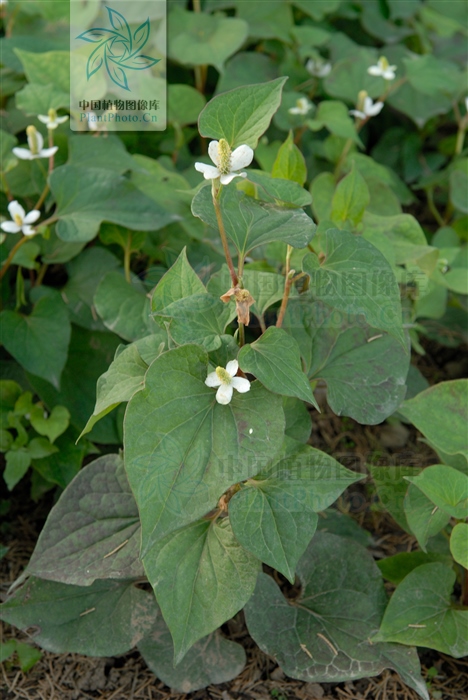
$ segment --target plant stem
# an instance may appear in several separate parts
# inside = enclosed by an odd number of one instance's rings
[[[243,347],[245,343],[245,329],[244,324],[239,322],[238,324],[238,328],[239,334],[238,332],[239,342],[239,347]]]
[[[433,215],[440,227],[441,226],[445,226],[445,222],[444,220],[438,211],[435,205],[433,195],[433,188],[431,187],[426,190],[426,193],[429,209]]]
[[[25,236],[17,242],[11,250],[4,264],[0,270],[0,280],[3,278],[9,268],[14,257],[16,253],[23,244],[27,242],[28,238],[29,237]]]
[[[235,271],[228,245],[228,243],[223,221],[219,200],[220,194],[222,190],[222,184],[218,188],[213,179],[212,184],[212,197],[222,245],[226,260],[229,270],[233,287],[238,287],[238,277]]]
[[[35,286],[39,286],[42,284],[43,280],[48,268],[48,264],[47,263],[43,263],[38,273],[34,287]]]
[[[129,236],[126,245],[124,249],[124,270],[125,278],[128,283],[131,283],[131,270],[130,266],[131,258],[131,242],[132,244],[131,236]]]
[[[50,184],[46,183],[45,187],[39,199],[34,208],[35,209],[40,209],[42,205],[43,205],[49,191],[49,185]]]
[[[0,174],[1,180],[3,184],[3,188],[6,196],[9,202],[13,201],[13,197],[9,189],[5,174],[2,171]]]
[[[286,254],[285,277],[285,283],[283,296],[277,320],[276,327],[281,328],[284,318],[286,311],[291,287],[293,283],[293,279],[290,273],[290,259],[292,252],[292,246],[288,245]]]

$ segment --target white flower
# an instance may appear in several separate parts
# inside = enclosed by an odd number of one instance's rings
[[[385,103],[379,101],[374,104],[372,100],[368,95],[362,101],[361,109],[357,109],[349,110],[350,114],[360,118],[361,119],[365,119],[372,116],[375,116],[380,113]]]
[[[312,75],[319,78],[326,77],[330,72],[332,68],[332,64],[321,59],[313,60],[315,59],[309,59],[306,64],[306,70]]]
[[[9,203],[8,208],[12,221],[8,221],[1,223],[1,229],[8,233],[17,233],[21,231],[25,236],[30,236],[35,234],[35,230],[30,224],[35,223],[40,216],[40,211],[35,209],[26,214],[24,209],[16,200]]]
[[[250,389],[250,382],[244,378],[236,376],[238,369],[238,363],[236,359],[228,362],[225,369],[218,366],[214,372],[209,373],[205,381],[206,385],[212,388],[219,387],[216,395],[216,399],[218,403],[225,405],[231,401],[234,389],[241,393],[247,393]]]
[[[44,141],[43,136],[38,132],[34,126],[28,126],[26,130],[29,149],[26,148],[16,147],[12,149],[13,153],[19,158],[25,160],[30,160],[38,158],[48,158],[54,155],[58,151],[58,146],[43,149]]]
[[[236,177],[246,177],[247,172],[235,172],[247,166],[252,162],[254,153],[252,149],[247,145],[241,145],[232,152],[230,146],[224,138],[218,141],[211,141],[208,148],[209,155],[216,167],[200,162],[195,162],[195,169],[199,172],[203,173],[205,179],[215,179],[220,178],[221,185],[227,185]]]
[[[296,102],[296,107],[289,108],[288,111],[290,114],[299,115],[305,115],[312,109],[313,105],[306,97],[301,97]]]
[[[395,71],[397,67],[394,65],[389,65],[388,60],[384,57],[380,57],[376,65],[369,67],[367,71],[369,75],[376,76],[380,76],[389,81],[393,80],[395,77]]]
[[[38,115],[38,119],[47,126],[47,128],[52,130],[57,128],[61,124],[68,120],[68,116],[58,117],[55,109],[51,108],[48,112],[48,115]]]

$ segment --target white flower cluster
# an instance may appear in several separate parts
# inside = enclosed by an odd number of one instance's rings
[[[26,236],[31,236],[35,234],[35,229],[30,224],[35,223],[40,216],[40,211],[35,209],[34,209],[27,214],[22,206],[16,200],[9,203],[8,210],[12,220],[3,222],[0,225],[1,229],[7,233],[11,233],[13,234],[21,232]]]

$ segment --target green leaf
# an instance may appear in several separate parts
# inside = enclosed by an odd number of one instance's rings
[[[27,567],[27,574],[45,579],[72,585],[89,586],[97,579],[124,579],[139,578],[145,574],[139,556],[139,549],[141,532],[137,506],[128,484],[121,458],[115,454],[109,454],[97,459],[83,469],[65,490],[51,510]]]
[[[380,502],[401,528],[407,532],[412,532],[406,517],[404,506],[404,501],[408,488],[408,483],[404,477],[418,475],[420,468],[400,466],[387,466],[383,467],[369,466],[370,471],[379,497]]]
[[[47,482],[58,485],[61,489],[65,488],[77,474],[81,467],[84,457],[92,451],[91,444],[84,440],[79,446],[75,445],[77,433],[73,428],[69,429],[57,439],[54,445],[56,451],[52,454],[44,458],[39,459],[35,458],[32,464],[34,471],[38,473]]]
[[[33,668],[36,663],[42,658],[42,652],[38,649],[29,644],[20,642],[16,641],[16,651],[20,665],[21,671],[24,673],[26,673]]]
[[[246,345],[241,349],[238,358],[240,367],[243,371],[254,375],[266,388],[275,393],[298,398],[308,402],[318,409],[310,384],[302,369],[299,346],[295,340],[282,329],[271,326],[263,333],[257,341]]]
[[[29,114],[46,114],[49,108],[57,109],[61,107],[68,107],[70,103],[70,55],[68,51],[52,51],[41,53],[34,53],[17,48],[13,50],[20,60],[29,83],[17,95],[17,106]]]
[[[15,53],[19,58],[22,64],[29,83],[33,83],[45,86],[52,84],[61,90],[65,93],[69,93],[70,89],[70,53],[67,51],[52,51],[40,53],[24,51],[25,50],[15,49]]]
[[[260,137],[267,129],[273,115],[279,107],[282,89],[287,78],[283,77],[265,83],[246,85],[214,97],[206,106],[201,113],[199,119],[199,128],[201,136],[217,139],[224,138],[232,148],[245,144],[255,149]],[[207,16],[203,15],[203,21]]]
[[[422,550],[426,552],[426,547],[428,540],[439,532],[446,526],[450,519],[450,515],[433,504],[416,486],[410,484],[404,500],[404,509],[408,525],[412,533],[415,535]]]
[[[256,474],[267,459],[272,459],[282,444],[284,429],[284,416],[280,397],[273,395],[255,381],[246,395],[236,393],[228,406],[217,404],[214,390],[206,386],[208,358],[202,347],[186,345],[163,354],[153,362],[147,372],[144,389],[133,396],[127,407],[124,426],[125,459],[128,478],[138,504],[142,525],[142,554],[145,566],[162,537],[206,514],[229,486]]]
[[[393,413],[402,402],[406,390],[405,383],[409,362],[409,354],[398,341],[386,334],[362,323],[360,319],[337,311],[319,302],[313,302],[309,294],[303,294],[297,299],[290,299],[283,326],[298,342],[310,379],[323,379],[327,384],[327,397],[329,405],[337,415],[347,415],[364,424],[377,424]]]
[[[237,676],[245,666],[246,656],[243,647],[239,644],[223,637],[221,633],[216,632],[196,642],[183,659],[175,668],[173,663],[174,653],[172,638],[163,618],[159,615],[152,629],[138,644],[138,649],[149,668],[166,685],[172,689],[181,693],[187,693],[202,689],[211,684],[218,684],[228,682]]]
[[[159,331],[150,313],[150,300],[141,288],[137,289],[135,284],[129,283],[120,272],[111,271],[101,280],[94,296],[94,305],[105,326],[125,340],[132,341],[150,334],[152,330]]]
[[[234,310],[219,300],[207,294],[205,289],[204,294],[196,294],[174,302],[158,313],[154,314],[154,318],[162,328],[167,328],[169,334],[177,344],[195,343],[204,347],[210,352],[221,347],[221,336],[224,332],[227,325],[235,314]]]
[[[419,662],[415,648],[404,655],[398,645],[372,644],[368,639],[378,625],[385,608],[386,598],[381,575],[370,554],[363,548],[352,540],[325,533],[317,533],[299,563],[296,570],[302,586],[301,595],[291,603],[286,599],[273,579],[265,574],[260,574],[255,592],[245,608],[247,626],[250,633],[263,652],[272,655],[287,675],[301,680],[319,682],[333,682],[377,675],[385,668],[394,668],[411,687],[416,688],[423,698],[429,699],[420,675]]]
[[[248,25],[243,20],[224,16],[220,14],[212,15],[201,13],[188,12],[176,6],[170,13],[168,43],[169,58],[179,63],[192,66],[205,65],[215,66],[219,72],[223,73],[223,65],[227,58],[236,52],[242,45],[248,34]]]
[[[393,216],[380,216],[367,211],[363,218],[363,229],[362,236],[382,252],[382,253],[392,265],[401,265],[411,263],[415,263],[424,271],[430,274],[433,270],[437,261],[437,255],[432,263],[428,258],[428,254],[432,253],[436,250],[427,244],[427,240],[421,227],[415,218],[408,214],[400,214]]]
[[[468,439],[466,433],[466,419],[465,414],[468,391],[468,380],[464,379],[441,382],[420,393],[412,399],[406,401],[400,409],[400,413],[414,424],[416,428],[420,430],[437,452],[460,459],[461,470],[467,472],[468,464]]]
[[[198,119],[199,114],[206,104],[206,99],[199,91],[189,85],[183,84],[168,84],[168,122],[174,124],[181,126],[196,123]]]
[[[107,221],[141,231],[152,231],[160,229],[178,218],[163,209],[148,197],[144,195],[127,179],[115,173],[100,169],[86,169],[68,164],[54,170],[50,177],[50,186],[57,203],[56,215],[59,219],[56,229],[58,237],[67,242],[82,242],[92,240],[96,235],[102,222]]]
[[[253,183],[255,187],[255,194],[258,199],[276,204],[282,203],[287,206],[296,207],[303,207],[311,204],[311,197],[308,191],[292,180],[288,180],[275,177],[261,171],[249,170],[247,179],[239,187],[245,190],[247,194],[251,194],[249,183]]]
[[[449,185],[450,183],[450,198],[452,203],[455,208],[464,213],[468,213],[468,205],[466,201],[466,192],[468,188],[468,174],[462,170],[454,169],[450,174]]]
[[[97,422],[121,403],[131,400],[132,395],[144,387],[144,380],[148,364],[141,358],[136,342],[125,348],[117,355],[105,373],[98,378],[96,392],[96,402],[93,413],[80,435],[80,438],[89,432]],[[155,336],[154,343],[160,346],[159,338]]]
[[[406,69],[406,76],[411,86],[417,91],[426,95],[433,96],[440,93],[454,98],[460,88],[460,72],[457,66],[453,63],[430,54],[425,55],[403,59]]]
[[[309,216],[299,209],[287,209],[268,204],[261,203],[231,187],[225,187],[221,193],[220,202],[226,234],[236,247],[240,256],[244,256],[255,247],[275,241],[282,241],[298,248],[303,248],[308,244],[315,232],[315,225]],[[212,200],[211,189],[205,186],[195,196],[192,203],[192,213],[217,231],[218,226]]]
[[[38,270],[40,266],[36,259],[42,248],[35,241],[29,241],[19,249],[15,254],[12,260],[12,264],[33,270]]]
[[[186,254],[185,246],[176,261],[168,271],[163,276],[154,289],[151,300],[151,308],[153,312],[161,311],[176,301],[198,294],[206,293],[205,287],[189,263]]]
[[[354,227],[361,222],[364,212],[370,201],[369,189],[363,177],[354,166],[351,171],[340,181],[334,193],[331,206],[331,218],[337,225],[342,224],[349,220]]]
[[[431,563],[418,567],[406,576],[393,595],[387,607],[380,629],[374,641],[391,641],[409,645],[415,645],[434,649],[459,659],[468,653],[468,610],[455,609],[450,602],[456,575],[452,569],[440,563]]]
[[[304,157],[294,142],[292,130],[290,131],[286,140],[281,146],[279,150],[275,161],[273,165],[272,174],[273,178],[282,178],[287,180],[291,180],[303,186],[307,178],[307,170]]]
[[[453,529],[450,538],[450,550],[456,562],[462,565],[468,571],[468,523],[457,523]]]
[[[335,180],[332,173],[326,172],[321,172],[316,176],[311,184],[310,189],[312,197],[312,206],[315,217],[318,221],[329,220],[331,216],[331,204],[335,190]]]
[[[263,562],[279,571],[294,583],[296,566],[315,532],[317,521],[316,513],[325,509],[350,485],[362,477],[346,469],[325,453],[307,446],[302,446],[264,470],[256,478],[248,480],[229,502],[229,513],[234,533],[241,544]]]
[[[290,7],[281,0],[270,0],[269,4],[259,3],[239,3],[237,10],[238,16],[243,19],[248,23],[249,31],[249,38],[264,39],[276,38],[286,43],[290,43],[290,31],[294,25],[292,12]]]
[[[149,556],[144,559],[146,572],[154,588],[157,599],[173,639],[175,665],[182,659],[195,642],[213,631],[243,608],[253,592],[261,563],[241,546],[234,537],[228,518],[217,521],[201,520],[174,531],[158,542]]]
[[[333,508],[329,508],[320,514],[317,529],[322,532],[326,532],[346,538],[350,538],[362,546],[367,547],[373,545],[373,538],[370,532],[361,527],[351,516]]]
[[[349,115],[346,105],[342,102],[331,100],[319,103],[314,119],[307,122],[308,126],[314,131],[318,131],[326,127],[331,133],[346,139],[350,139],[362,147],[362,143],[358,135],[353,121]]]
[[[67,363],[63,372],[60,391],[55,390],[49,383],[31,375],[27,375],[29,381],[46,406],[50,410],[57,405],[66,405],[71,415],[71,423],[80,432],[92,413],[95,403],[97,379],[109,368],[120,340],[114,335],[109,333],[89,332],[78,327],[73,326]],[[121,444],[121,438],[116,423],[116,416],[106,416],[92,431],[90,439],[103,444]]]
[[[27,449],[21,447],[20,449],[7,451],[5,455],[6,465],[3,475],[3,477],[9,491],[11,491],[17,483],[21,480],[28,470],[31,463],[31,456]]]
[[[68,108],[70,101],[70,97],[69,92],[64,91],[53,84],[29,83],[16,93],[15,99],[17,108],[26,114],[30,115],[47,114],[49,108],[57,110],[61,108]]]
[[[38,459],[49,457],[53,454],[58,452],[58,448],[51,443],[47,438],[41,437],[36,437],[31,440],[28,444],[27,448],[30,455],[33,460]]]
[[[310,437],[312,427],[311,422],[311,416],[305,405],[301,400],[290,397],[283,397],[283,408],[285,415],[286,424],[285,431],[285,435],[302,443],[307,443]]]
[[[111,580],[97,581],[89,587],[73,586],[35,578],[31,578],[0,607],[0,619],[23,629],[33,626],[38,629],[33,639],[44,649],[56,653],[74,653],[96,656],[111,656],[124,653],[132,649],[151,627],[157,613],[157,608],[153,596],[137,588],[129,581],[120,582]]]
[[[384,578],[396,585],[400,584],[402,580],[416,568],[422,565],[435,562],[443,562],[450,565],[450,558],[445,555],[431,552],[428,553],[416,551],[411,552],[402,552],[392,556],[379,560],[377,564]]]
[[[67,428],[70,422],[70,414],[67,408],[63,406],[55,406],[48,417],[44,416],[44,411],[40,406],[36,406],[31,413],[31,424],[36,431],[41,435],[48,437],[52,444]]]
[[[69,153],[68,158],[67,165],[88,170],[96,169],[101,170],[108,170],[120,175],[127,171],[140,170],[136,161],[127,151],[121,139],[114,135],[108,134],[105,139],[97,139],[95,136],[86,134],[71,135],[68,140]]]
[[[0,399],[1,405],[3,409],[13,409],[19,397],[22,395],[23,391],[20,385],[15,381],[7,379],[2,379],[4,380],[0,380]]]
[[[412,477],[406,477],[406,480],[413,484],[421,491],[438,507],[453,517],[463,519],[468,517],[468,476],[449,466],[443,465],[431,465],[423,470],[419,475]]]
[[[0,339],[6,349],[17,361],[27,371],[50,382],[54,387],[59,388],[61,376],[67,359],[67,354],[70,338],[71,328],[66,308],[59,294],[54,290],[48,290],[46,295],[41,297],[34,306],[32,313],[28,316],[9,310],[3,311],[0,315]]]
[[[14,639],[10,640],[4,641],[0,648],[0,663],[2,663],[9,658],[15,653],[17,646],[18,642]]]
[[[314,298],[320,300],[344,314],[363,317],[370,326],[384,330],[399,340],[405,348],[406,340],[402,325],[402,317],[399,287],[391,267],[380,251],[363,239],[348,232],[330,229],[318,236],[318,243],[326,258],[319,266],[316,254],[308,254],[303,261],[303,270],[311,276],[310,289]]]
[[[11,134],[1,129],[0,130],[0,172],[7,173],[17,165],[18,161],[12,152],[13,147],[17,146],[18,142],[17,138]],[[3,191],[3,184],[2,189]]]

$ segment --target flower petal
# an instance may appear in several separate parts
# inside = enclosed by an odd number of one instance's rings
[[[289,108],[288,111],[291,114],[303,114],[302,109],[301,109],[297,107],[291,107],[293,108]]]
[[[44,149],[40,149],[38,158],[39,157],[50,157],[54,155],[58,150],[58,146],[55,146],[50,148]]]
[[[36,131],[36,136],[38,152],[39,153],[43,150],[44,142],[44,140],[42,134],[38,131]],[[28,137],[28,142],[31,147],[31,144],[29,143],[29,139]]]
[[[385,103],[381,102],[376,102],[376,103],[372,105],[366,109],[366,113],[370,116],[375,116],[380,113]]]
[[[249,391],[251,386],[250,381],[244,378],[240,377],[233,377],[231,384],[234,389],[241,393],[245,393]]]
[[[373,66],[372,66],[367,69],[367,73],[373,76],[380,76],[382,75],[382,71],[380,67],[377,65]]]
[[[221,184],[226,185],[227,185],[236,177],[241,177],[245,178],[247,175],[246,171],[241,173],[231,173],[223,175],[220,176],[220,180]]]
[[[35,235],[36,232],[34,228],[26,225],[22,227],[22,231],[25,236],[30,236]]]
[[[216,372],[210,372],[205,380],[205,384],[209,387],[213,388],[221,386],[222,383],[218,376]]]
[[[236,171],[246,167],[250,165],[253,159],[254,155],[254,151],[247,145],[241,145],[232,152],[231,159],[231,171]]]
[[[350,114],[357,117],[361,119],[365,119],[366,118],[366,114],[358,110],[349,110],[349,114]]]
[[[32,160],[33,156],[30,150],[25,148],[18,147],[14,147],[12,150],[13,154],[19,158],[23,160]]]
[[[38,220],[41,214],[42,213],[38,210],[35,209],[31,211],[25,216],[24,215],[23,222],[25,224],[31,224]]]
[[[16,215],[17,216],[18,216],[23,220],[25,216],[25,211],[23,207],[18,203],[19,202],[15,200],[11,202],[10,202],[8,206],[8,210],[12,219],[14,220]]]
[[[57,124],[61,124],[65,122],[69,119],[68,115],[64,115],[66,116],[61,116],[56,117],[56,120]]]
[[[226,366],[226,371],[231,375],[229,376],[234,377],[237,373],[239,365],[237,360],[233,360],[228,362]]]
[[[1,229],[6,232],[9,233],[18,233],[21,229],[22,228],[15,223],[16,222],[10,221],[5,221],[0,224]]]
[[[203,173],[205,179],[213,179],[218,178],[220,174],[218,168],[201,162],[197,162],[193,165],[197,171]]]
[[[222,384],[218,389],[216,394],[216,398],[217,402],[223,405],[229,404],[232,398],[233,390],[232,385],[228,385]]]
[[[49,116],[47,115],[37,115],[37,118],[44,124],[48,124],[49,122]]]
[[[219,142],[215,140],[216,141],[211,141],[208,147],[208,153],[211,159],[216,166],[220,165],[219,164],[218,155],[218,146]]]

